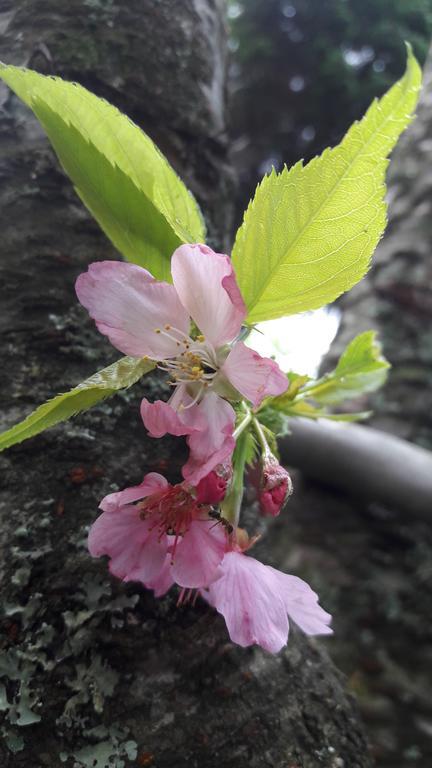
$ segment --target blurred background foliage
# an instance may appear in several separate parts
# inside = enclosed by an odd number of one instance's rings
[[[233,158],[239,180],[237,223],[258,181],[273,166],[280,168],[285,162],[289,167],[300,158],[308,160],[327,146],[337,144],[353,120],[361,117],[374,97],[380,96],[404,71],[406,56],[404,41],[410,42],[420,62],[424,63],[432,33],[432,0],[241,0],[227,0],[231,31],[231,64],[230,73]]]

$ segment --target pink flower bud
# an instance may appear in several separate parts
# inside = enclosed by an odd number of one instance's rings
[[[271,454],[263,458],[261,483],[258,495],[261,514],[265,516],[277,516],[287,501],[292,491],[292,482],[289,473],[280,465],[275,456]]]
[[[197,502],[203,504],[217,504],[225,497],[227,488],[231,481],[233,472],[231,463],[227,462],[219,465],[201,480],[196,487],[197,498]]]

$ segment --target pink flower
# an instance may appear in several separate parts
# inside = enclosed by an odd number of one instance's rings
[[[289,381],[273,360],[262,357],[239,341],[232,343],[238,335],[246,315],[246,308],[237,285],[230,259],[204,245],[182,245],[172,255],[172,271],[173,285],[155,280],[149,272],[133,264],[106,261],[90,265],[88,272],[79,276],[76,283],[76,292],[81,303],[86,307],[98,328],[123,353],[137,357],[146,356],[158,362],[160,367],[170,373],[174,391],[168,403],[143,401],[141,412],[144,423],[151,436],[159,437],[164,434],[185,435],[190,449],[190,457],[183,471],[185,479],[195,485],[213,469],[228,458],[234,449],[233,433],[235,412],[227,400],[248,399],[256,408],[266,396],[282,394],[286,389]],[[199,335],[190,335],[191,317],[199,331]]]
[[[159,473],[148,473],[140,485],[106,496],[99,505],[103,512],[91,527],[88,540],[90,554],[95,557],[107,554],[110,558],[110,572],[125,581],[139,581],[159,595],[164,594],[174,582],[183,587],[192,588],[202,587],[212,581],[223,558],[227,537],[222,525],[218,525],[209,515],[210,507],[199,503],[193,490],[184,483],[172,486]]]
[[[275,456],[268,452],[263,458],[261,480],[258,492],[258,499],[261,513],[265,516],[277,516],[287,501],[292,492],[292,482],[289,473],[279,463]]]
[[[232,641],[244,647],[255,644],[272,653],[277,653],[288,642],[289,618],[308,635],[324,635],[333,634],[330,626],[331,616],[318,605],[318,597],[305,582],[295,576],[287,575],[243,553],[238,546],[226,553],[218,572],[222,574],[202,594],[215,609],[224,616],[229,634]]]

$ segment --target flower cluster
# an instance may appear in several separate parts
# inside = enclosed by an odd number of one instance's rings
[[[109,555],[111,573],[126,581],[138,581],[161,597],[175,584],[180,587],[180,602],[196,592],[224,616],[231,639],[244,647],[255,643],[274,653],[288,642],[288,616],[307,634],[330,634],[330,616],[319,606],[317,596],[304,581],[264,565],[247,553],[254,541],[238,526],[245,460],[234,452],[244,430],[255,427],[263,448],[258,498],[262,514],[278,515],[291,491],[291,479],[270,451],[256,415],[264,399],[283,394],[289,382],[274,360],[264,358],[240,341],[246,310],[229,258],[203,245],[182,245],[172,256],[172,284],[157,281],[144,269],[136,265],[113,261],[94,263],[76,282],[77,296],[101,331],[117,349],[128,355],[152,360],[168,374],[173,393],[167,402],[142,400],[141,417],[150,436],[158,438],[164,435],[186,436],[190,456],[182,469],[183,481],[173,486],[160,474],[148,473],[140,485],[106,496],[100,504],[102,513],[89,531],[89,552],[94,556]]]

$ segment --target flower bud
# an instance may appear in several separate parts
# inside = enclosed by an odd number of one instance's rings
[[[261,514],[265,516],[277,516],[287,501],[292,491],[292,483],[291,478],[287,470],[282,467],[274,455],[270,454],[263,457],[261,482],[258,494],[258,498]]]
[[[197,502],[203,504],[217,504],[225,497],[228,487],[231,481],[233,472],[231,462],[226,462],[219,465],[201,480],[196,487],[197,498]]]

